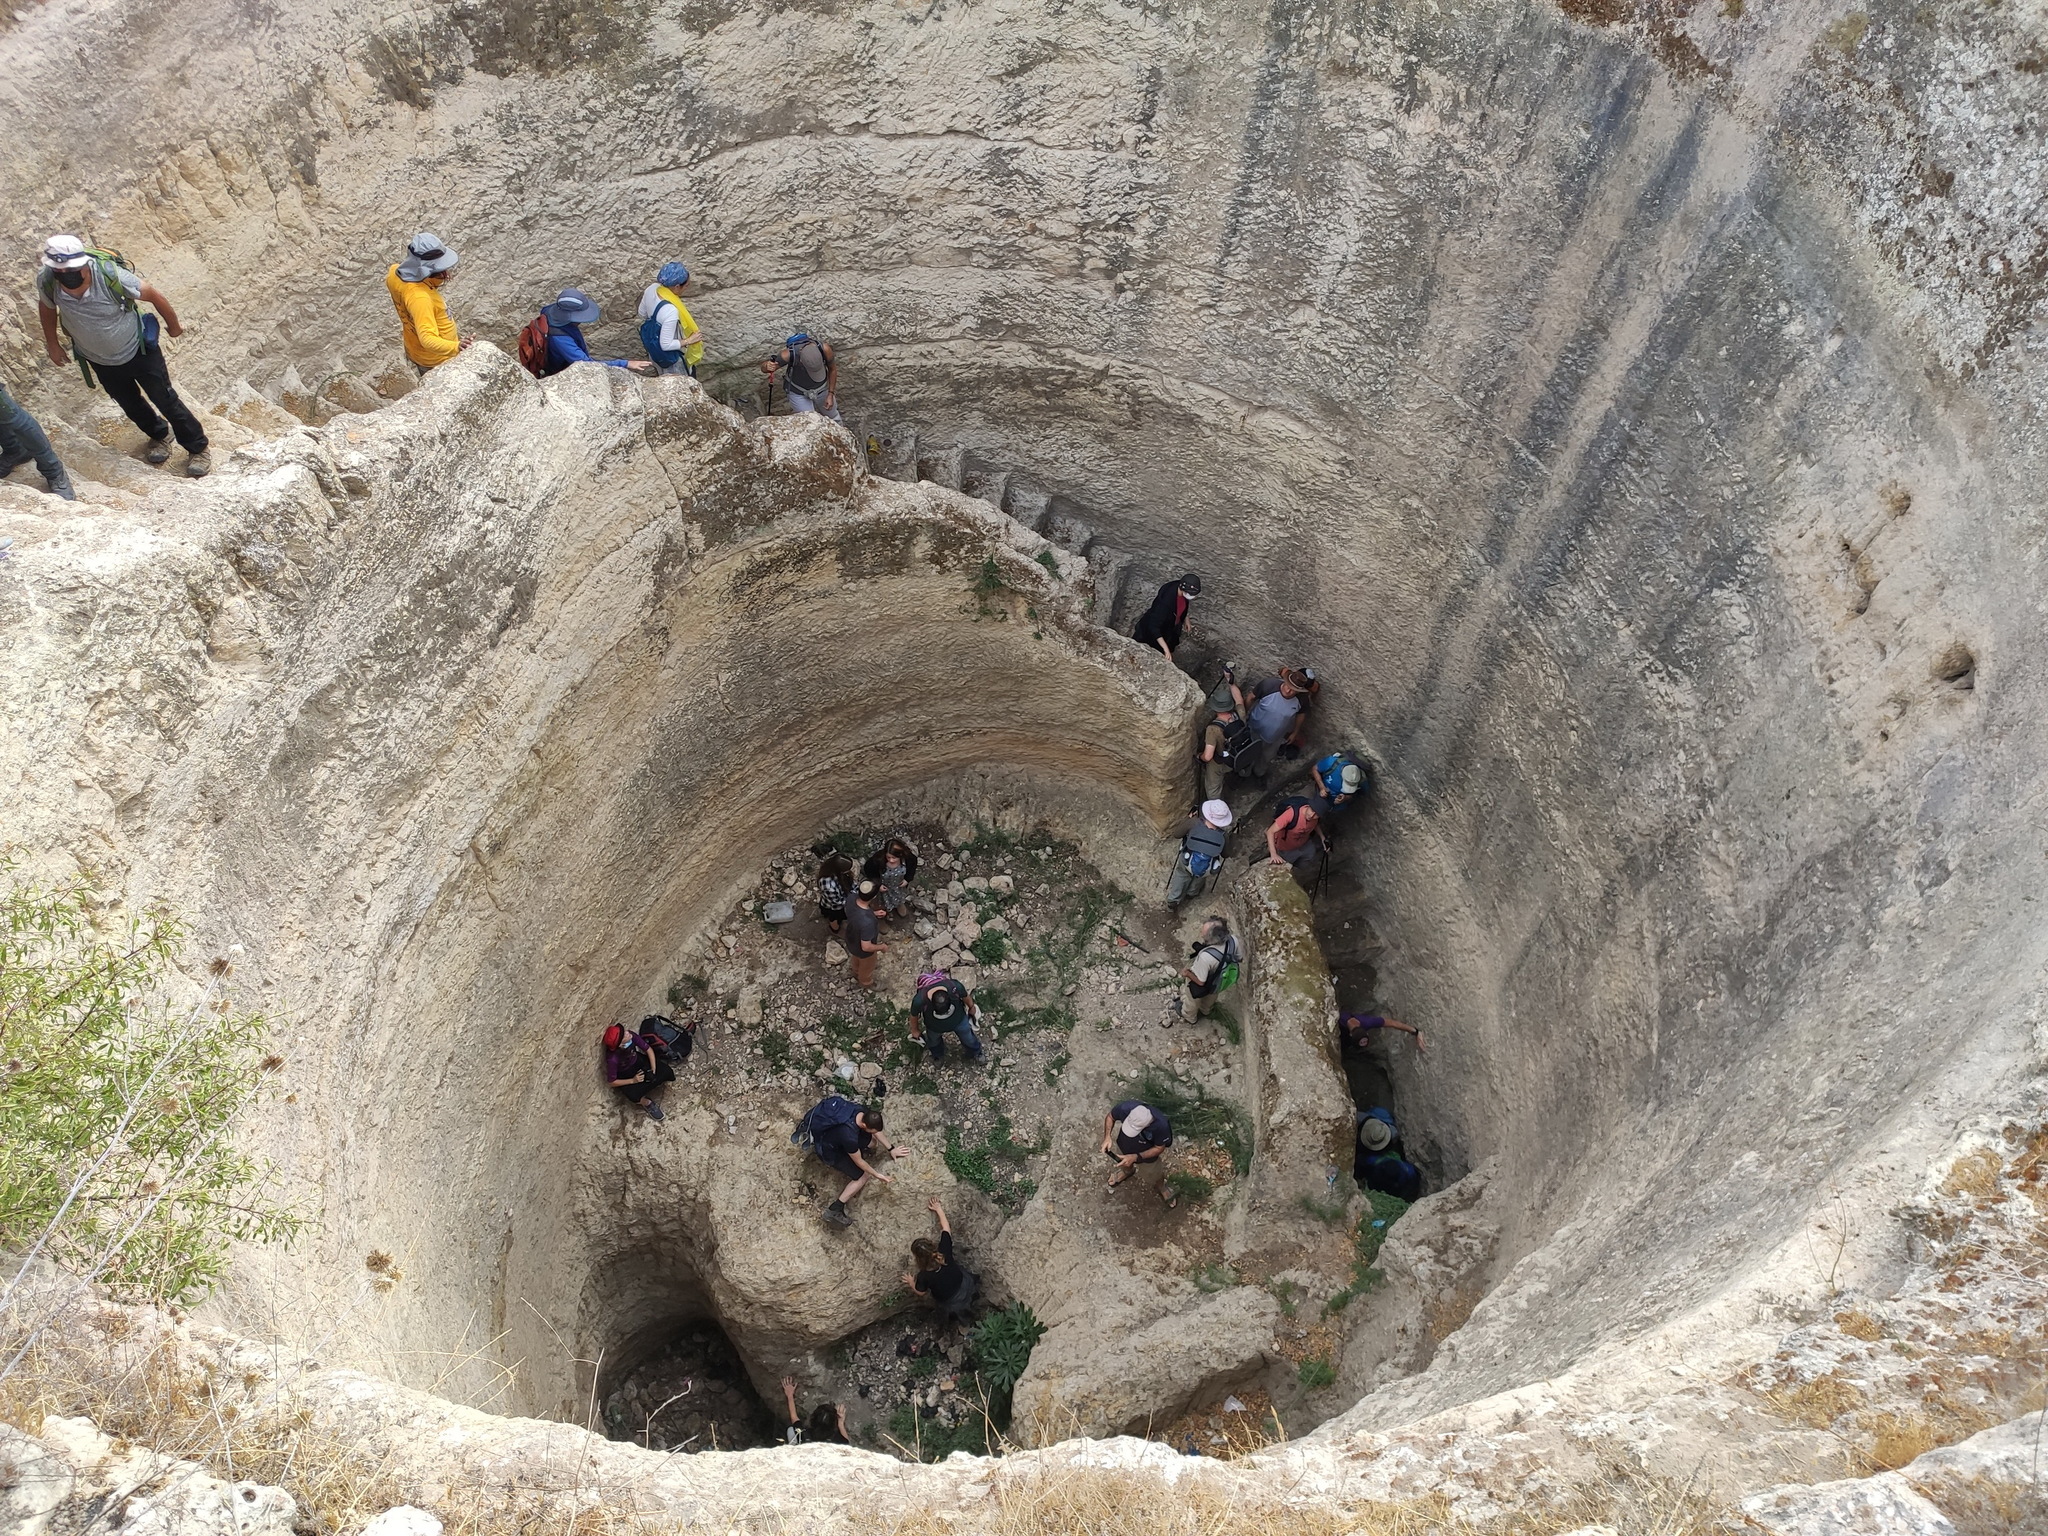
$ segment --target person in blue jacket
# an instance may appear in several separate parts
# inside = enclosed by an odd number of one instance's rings
[[[601,307],[581,289],[565,288],[553,303],[543,306],[541,312],[547,323],[547,361],[543,376],[553,375],[579,362],[600,362],[605,366],[620,368],[651,376],[659,371],[651,362],[622,359],[596,359],[588,350],[582,330],[583,325],[595,323],[601,318]]]

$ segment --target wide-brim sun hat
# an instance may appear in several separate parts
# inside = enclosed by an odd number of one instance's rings
[[[1227,802],[1220,799],[1214,799],[1203,802],[1201,809],[1201,815],[1206,822],[1218,828],[1229,828],[1233,822],[1233,814]]]
[[[1375,1117],[1369,1117],[1361,1122],[1358,1134],[1360,1143],[1369,1151],[1379,1152],[1386,1149],[1392,1141],[1392,1132],[1385,1122]]]
[[[453,268],[459,260],[457,253],[450,249],[434,233],[423,231],[414,235],[407,245],[408,266],[416,269],[424,276],[438,275]]]
[[[566,288],[560,292],[556,300],[545,308],[550,323],[559,324],[564,323],[585,324],[594,323],[601,318],[601,308],[586,292],[575,288]]]
[[[54,270],[62,270],[86,266],[92,259],[84,243],[79,237],[71,235],[55,235],[45,241],[41,255],[41,266]]]

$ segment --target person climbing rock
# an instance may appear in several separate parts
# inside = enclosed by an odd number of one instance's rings
[[[795,1395],[796,1386],[794,1378],[786,1375],[781,1382],[785,1400],[788,1421],[784,1430],[785,1444],[792,1445],[811,1443],[850,1444],[846,1431],[844,1406],[836,1402],[821,1402],[815,1406],[806,1423],[799,1415]]]
[[[1161,1022],[1167,1028],[1180,1021],[1199,1019],[1208,1013],[1217,995],[1227,983],[1229,968],[1241,963],[1241,952],[1227,920],[1222,914],[1212,914],[1204,920],[1200,934],[1190,949],[1189,964],[1180,971],[1182,989]]]
[[[1354,1179],[1364,1186],[1409,1201],[1419,1198],[1421,1191],[1421,1172],[1406,1157],[1392,1111],[1376,1106],[1356,1112],[1357,1138],[1354,1156]]]
[[[1131,631],[1133,638],[1148,646],[1156,646],[1171,661],[1189,626],[1190,601],[1202,591],[1200,576],[1191,572],[1160,586],[1151,604]]]
[[[1184,832],[1166,891],[1166,902],[1170,909],[1177,907],[1193,889],[1204,884],[1220,869],[1226,853],[1229,831],[1234,819],[1228,804],[1219,797],[1205,801]]]
[[[114,253],[89,248],[75,235],[55,235],[45,241],[37,281],[40,320],[48,359],[61,368],[68,360],[59,339],[60,324],[90,385],[95,379],[150,441],[143,460],[155,466],[168,462],[172,437],[187,453],[186,474],[197,479],[212,468],[207,433],[173,388],[158,339],[159,326],[173,338],[182,334],[182,324],[167,297],[122,264]],[[148,303],[158,315],[143,316],[139,305]]]
[[[32,462],[43,477],[47,493],[68,501],[76,500],[76,494],[66,471],[39,422],[28,410],[14,399],[4,385],[0,383],[0,479],[4,479],[20,466]]]
[[[842,932],[847,904],[855,883],[854,866],[850,858],[828,840],[812,845],[811,852],[820,859],[816,874],[820,915],[836,937]]]
[[[892,837],[863,861],[862,872],[864,878],[877,884],[882,894],[882,909],[885,917],[892,919],[907,908],[911,896],[910,885],[914,881],[918,866],[918,855],[901,837]]]
[[[833,1225],[850,1226],[853,1222],[846,1205],[864,1189],[870,1177],[892,1184],[894,1178],[875,1169],[866,1158],[870,1149],[878,1147],[894,1160],[909,1156],[908,1150],[894,1147],[883,1132],[884,1118],[880,1109],[858,1106],[834,1094],[821,1101],[806,1116],[802,1128],[810,1133],[812,1149],[817,1158],[849,1181],[822,1214]]]
[[[1284,758],[1298,756],[1307,721],[1308,705],[1316,688],[1312,670],[1283,668],[1279,673],[1254,684],[1249,719],[1260,740],[1273,750],[1275,756]]]
[[[1418,1053],[1427,1054],[1422,1032],[1419,1028],[1387,1016],[1346,1013],[1340,1016],[1338,1028],[1340,1047],[1363,1051],[1377,1031],[1388,1030],[1406,1033],[1414,1038]]]
[[[1163,1182],[1163,1157],[1173,1140],[1171,1125],[1164,1113],[1133,1098],[1115,1104],[1105,1116],[1101,1151],[1117,1163],[1117,1171],[1111,1176],[1107,1187],[1113,1190],[1143,1171],[1169,1204],[1175,1203]]]
[[[624,1098],[639,1104],[654,1121],[661,1121],[666,1117],[653,1095],[659,1086],[674,1080],[675,1072],[652,1041],[615,1023],[605,1030],[602,1041],[607,1082]]]
[[[759,368],[768,376],[771,402],[774,383],[779,373],[790,411],[797,414],[819,413],[834,421],[842,421],[836,402],[836,353],[829,343],[804,333],[789,336],[781,349],[762,361]]]
[[[857,887],[853,904],[846,909],[842,941],[848,953],[853,980],[860,988],[873,989],[876,959],[888,946],[879,940],[880,919],[883,897],[880,887],[872,880],[862,880]]]
[[[936,1218],[940,1230],[937,1240],[921,1237],[911,1243],[913,1269],[902,1276],[904,1285],[915,1294],[930,1298],[941,1322],[963,1322],[969,1315],[978,1287],[978,1277],[958,1262],[948,1219],[940,1201],[935,1197],[928,1201],[928,1208]]]
[[[701,332],[682,297],[692,278],[688,268],[680,261],[669,261],[658,270],[656,281],[644,290],[637,309],[641,342],[654,369],[661,374],[695,376],[705,350]]]
[[[956,1035],[967,1059],[980,1064],[985,1057],[974,1026],[980,1016],[967,986],[940,970],[920,976],[910,1004],[910,1038],[924,1044],[933,1062],[945,1059],[945,1036],[950,1033]]]
[[[1296,883],[1306,890],[1313,891],[1322,860],[1327,852],[1327,836],[1319,798],[1292,796],[1281,801],[1266,835],[1270,863],[1291,865]]]
[[[549,377],[579,363],[600,363],[646,376],[657,372],[652,362],[620,359],[598,360],[588,350],[582,327],[600,321],[602,308],[581,289],[564,288],[553,302],[542,307],[538,318],[523,330],[519,346],[520,361],[539,377]]]
[[[421,374],[452,358],[471,343],[460,339],[441,292],[460,258],[435,235],[425,231],[415,234],[407,244],[406,255],[387,270],[386,285],[401,323],[403,344],[408,358]]]

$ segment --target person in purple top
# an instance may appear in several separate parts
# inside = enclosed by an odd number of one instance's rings
[[[557,373],[578,362],[602,362],[604,366],[621,368],[641,374],[652,375],[659,372],[651,362],[621,359],[598,360],[589,353],[582,330],[583,325],[597,322],[601,317],[601,307],[580,289],[569,288],[561,291],[556,301],[541,308],[548,325],[546,376]]]
[[[652,1095],[660,1085],[674,1080],[674,1070],[655,1049],[653,1040],[613,1023],[602,1036],[606,1081],[624,1098],[639,1103],[652,1120],[661,1121],[666,1117]]]
[[[1340,1044],[1363,1051],[1374,1031],[1389,1029],[1413,1035],[1419,1053],[1427,1054],[1422,1031],[1416,1027],[1386,1016],[1348,1013],[1340,1015],[1339,1026]]]

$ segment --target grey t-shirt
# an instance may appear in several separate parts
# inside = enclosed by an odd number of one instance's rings
[[[844,933],[845,947],[854,958],[860,958],[865,952],[863,945],[879,942],[879,914],[860,906],[858,902],[850,902],[846,909]]]
[[[99,262],[86,267],[87,279],[75,295],[50,275],[38,285],[42,298],[56,309],[77,354],[90,363],[114,366],[132,361],[143,345],[139,313],[123,306],[103,281]],[[143,282],[126,268],[114,267],[115,276],[130,298],[139,300]]]
[[[1279,741],[1288,734],[1301,709],[1299,698],[1287,698],[1276,690],[1259,699],[1251,709],[1250,721],[1264,741],[1270,743]]]

